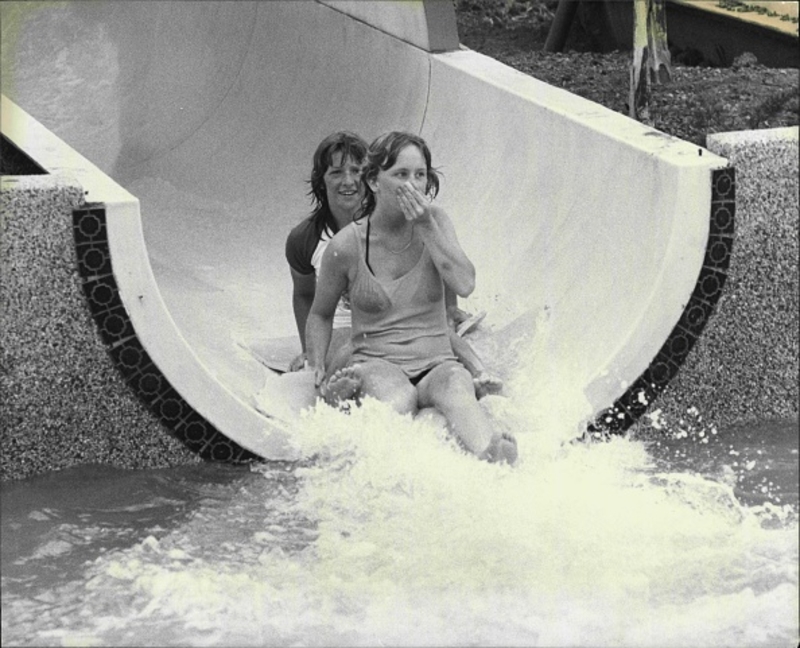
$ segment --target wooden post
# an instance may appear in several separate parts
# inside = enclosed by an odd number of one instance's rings
[[[650,88],[651,84],[666,83],[671,79],[671,62],[667,39],[665,0],[633,0],[634,18],[633,51],[630,80],[629,113],[631,118],[650,123],[649,109],[651,92]]]

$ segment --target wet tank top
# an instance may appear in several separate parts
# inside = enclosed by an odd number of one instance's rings
[[[359,222],[349,226],[357,241],[358,261],[350,292],[352,316],[353,361],[381,358],[398,365],[409,378],[414,378],[447,360],[455,360],[449,337],[444,296],[444,283],[425,246],[414,268],[396,280],[380,280],[373,275],[366,263],[361,237],[363,225]]]

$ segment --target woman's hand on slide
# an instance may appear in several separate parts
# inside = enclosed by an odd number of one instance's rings
[[[302,352],[292,360],[289,366],[288,372],[295,372],[300,371],[306,368],[307,358],[305,352]]]
[[[457,306],[452,306],[447,309],[448,318],[454,328],[456,328],[463,323],[469,319],[472,315]]]
[[[320,395],[324,396],[325,390],[324,380],[325,376],[325,367],[316,367],[314,370],[315,374],[314,381],[315,388],[319,391]]]

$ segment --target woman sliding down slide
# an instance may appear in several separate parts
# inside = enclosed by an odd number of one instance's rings
[[[285,255],[290,268],[293,286],[292,301],[294,314],[302,349],[289,365],[289,372],[304,370],[307,359],[305,334],[307,318],[315,295],[317,279],[324,251],[333,235],[358,218],[364,193],[361,178],[362,169],[367,152],[368,144],[355,133],[340,130],[328,136],[319,144],[314,154],[309,184],[313,207],[312,213],[291,230],[286,242]],[[473,317],[458,308],[456,295],[447,289],[446,299],[451,326],[450,339],[456,357],[470,371],[478,398],[502,391],[502,381],[487,370],[468,342],[461,337],[461,331],[475,325],[485,313]],[[348,295],[342,294],[334,316],[332,338],[329,346],[327,364],[345,361],[350,352],[351,316]],[[333,361],[334,354],[342,355]]]
[[[475,270],[458,243],[453,225],[446,213],[429,202],[438,193],[439,179],[431,164],[431,152],[423,139],[410,133],[394,132],[379,137],[369,148],[362,178],[365,193],[364,208],[357,220],[338,231],[325,250],[306,329],[307,350],[320,394],[330,405],[368,395],[390,404],[399,412],[415,414],[422,408],[434,407],[444,415],[449,429],[466,449],[482,459],[512,463],[517,459],[517,445],[512,436],[496,433],[478,402],[470,373],[453,355],[445,301],[445,286],[459,296],[466,297],[474,290]],[[336,306],[342,293],[349,294],[352,318],[352,354],[326,362]]]

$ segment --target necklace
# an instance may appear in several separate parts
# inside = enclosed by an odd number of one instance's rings
[[[392,250],[384,241],[384,246],[387,251],[392,254],[398,255],[406,251],[411,245],[413,241],[414,237],[414,224],[412,221],[411,227],[411,231],[410,236],[408,241],[401,249],[397,250]],[[368,218],[367,229],[367,242],[369,241],[370,235],[371,218]]]

